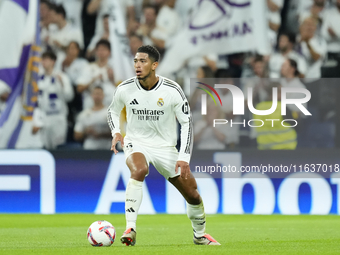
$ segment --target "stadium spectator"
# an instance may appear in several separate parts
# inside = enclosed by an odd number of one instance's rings
[[[266,59],[264,56],[258,55],[256,55],[252,63],[253,74],[252,77],[255,78],[267,78],[268,76],[268,71]]]
[[[91,40],[91,41],[87,49],[86,56],[87,59],[91,59],[94,58],[95,54],[95,49],[96,45],[101,39],[105,40],[110,41],[110,33],[109,22],[110,16],[107,14],[103,16],[103,29],[102,33],[95,34]]]
[[[77,85],[77,92],[83,94],[83,109],[90,109],[93,105],[93,101],[91,97],[91,91],[94,87],[98,86],[102,87],[105,95],[104,100],[104,105],[108,106],[112,100],[112,96],[115,90],[114,79],[114,73],[109,61],[111,54],[111,46],[109,41],[105,40],[100,40],[96,45],[96,62],[90,64],[87,68],[83,70],[82,74],[79,79]]]
[[[74,137],[76,141],[84,141],[83,146],[84,149],[90,149],[95,150],[102,149],[106,149],[110,148],[111,144],[111,135],[110,130],[107,124],[107,107],[103,103],[104,95],[102,87],[95,87],[92,91],[91,95],[93,100],[94,104],[92,108],[83,110],[79,115],[74,129]]]
[[[7,100],[11,92],[11,88],[4,82],[0,80],[0,117],[2,112],[5,108]]]
[[[135,15],[134,4],[133,0],[114,0],[116,1],[108,0],[92,0],[87,7],[87,13],[91,15],[96,13],[97,15],[95,34],[102,34],[104,29],[102,20],[105,15],[108,14],[114,16],[114,18],[118,18],[117,15],[116,11],[121,12],[122,17],[126,18],[126,25],[128,28],[130,22],[133,22],[135,19]]]
[[[42,61],[43,73],[38,83],[39,91],[38,102],[38,106],[34,111],[34,116],[32,133],[35,134],[41,130],[42,140],[43,146],[47,149],[54,149],[58,146],[64,144],[66,140],[67,130],[67,115],[68,113],[67,102],[71,101],[74,95],[72,87],[67,75],[60,71],[56,71],[54,68],[56,59],[56,55],[52,52],[45,52],[42,56]]]
[[[299,73],[296,60],[290,59],[286,59],[283,64],[281,70],[282,77],[281,82],[282,87],[299,88],[306,88],[299,78]],[[304,116],[299,108],[294,104],[288,104],[287,107],[292,111],[294,119],[295,118],[296,119],[300,116]],[[286,98],[293,99],[304,98],[304,95],[300,93],[288,93]],[[307,109],[307,105],[305,102],[304,104],[303,104]]]
[[[43,51],[46,51],[48,48],[49,36],[50,30],[53,31],[57,30],[57,26],[53,23],[51,14],[53,6],[48,0],[44,0],[40,1],[40,32],[41,46]]]
[[[144,19],[136,33],[144,37],[144,44],[149,44],[154,46],[158,48],[159,50],[164,51],[166,47],[166,43],[178,30],[180,26],[180,19],[177,13],[174,8],[175,0],[164,0],[160,9],[158,13],[156,5],[148,5],[144,6],[143,11],[144,15]]]
[[[189,100],[192,113],[194,117],[194,119],[200,119],[201,115],[201,107],[200,109],[201,101],[201,95],[205,92],[200,89],[196,89],[196,85],[193,89],[194,89]],[[206,66],[202,66],[197,69],[196,79],[212,78],[214,77],[214,73],[211,71],[210,67]],[[197,86],[203,88],[205,87],[202,85]]]
[[[300,27],[300,33],[298,37],[299,43],[298,47],[298,51],[304,56],[307,62],[307,70],[305,78],[309,78],[316,79],[321,78],[321,68],[323,61],[326,56],[327,52],[327,45],[325,40],[319,36],[316,35],[317,21],[313,18],[306,18],[303,22]]]
[[[136,34],[133,34],[129,36],[129,42],[131,53],[133,57],[133,59],[136,54],[139,47],[143,45],[143,37]]]
[[[229,89],[221,88],[219,89],[219,93],[222,103],[222,109],[225,114],[225,117],[229,119],[233,119],[234,118],[233,113],[233,97]],[[219,78],[217,83],[220,84],[226,84],[235,85],[233,78],[229,77],[225,77],[227,78]]]
[[[181,23],[180,17],[177,13],[174,8],[175,6],[176,0],[163,0],[162,5],[158,13],[156,20],[156,28],[152,32],[150,37],[153,43],[153,45],[162,50],[164,50],[168,41],[177,33],[180,27]]]
[[[233,115],[233,97],[229,89],[221,88],[219,93],[222,103],[222,104],[221,108],[224,113],[224,119],[227,119],[229,122],[227,125],[225,125],[227,137],[226,139],[226,143],[228,146],[228,148],[234,148],[238,143],[239,145],[240,129],[240,125],[229,125],[229,124],[231,120],[234,122],[242,122],[240,116],[237,116]],[[226,74],[224,78],[219,78],[217,82],[215,83],[220,84],[225,84],[236,85],[233,78],[230,76],[230,72],[225,72],[225,75]]]
[[[51,5],[49,1],[47,0],[41,0],[40,3],[39,9],[40,17],[40,26],[43,27],[48,27],[48,26],[50,23],[50,16]]]
[[[57,59],[56,66],[56,70],[61,70],[67,74],[70,80],[73,87],[75,93],[75,97],[69,104],[70,115],[69,116],[69,120],[73,125],[75,122],[75,117],[82,109],[82,101],[81,94],[77,93],[76,89],[84,69],[85,71],[89,65],[88,61],[80,57],[79,58],[81,50],[79,44],[76,42],[71,42],[68,46],[66,52],[66,56],[59,59]]]
[[[157,9],[154,5],[145,5],[143,8],[143,19],[144,19],[141,23],[139,28],[136,33],[141,36],[143,36],[143,43],[144,45],[153,44],[153,43],[150,37],[152,32],[155,28],[156,27]]]
[[[144,15],[143,11],[144,7],[152,5],[153,6],[158,10],[160,9],[163,2],[163,0],[133,0],[134,2],[135,11],[136,15],[136,20],[138,20],[140,21],[144,19],[143,15]]]
[[[208,101],[207,107],[207,111],[209,114],[202,116],[201,120],[196,122],[194,126],[194,133],[195,147],[200,150],[223,150],[227,148],[227,144],[229,139],[229,146],[233,147],[236,143],[232,140],[236,137],[229,132],[230,126],[226,125],[217,125],[214,128],[213,125],[214,119],[225,119],[225,116],[222,110],[219,106],[215,106],[214,102]]]
[[[340,20],[340,0],[336,0],[336,6],[328,10],[326,10],[325,15],[324,21],[322,25],[321,32],[322,37],[326,40],[327,44],[327,49],[330,56],[337,56],[340,52],[340,26],[339,28]]]
[[[201,97],[204,92],[200,89],[195,89],[190,99],[190,104],[194,121],[196,126],[196,122],[198,119],[198,126],[196,130],[198,132],[205,127],[207,119],[205,116],[202,120],[201,109]],[[219,113],[219,118],[229,120],[238,121],[238,119],[233,115],[232,110],[233,110],[232,105],[233,99],[231,94],[228,89],[219,89],[218,93],[219,93],[223,106],[216,109]],[[228,124],[218,128],[226,136],[225,141],[225,148],[232,148],[239,143],[239,125],[233,125],[232,127]],[[197,77],[198,79],[209,78],[213,78],[213,73],[210,67],[206,66],[198,68]],[[220,79],[214,82],[217,84],[234,84],[233,80],[229,78],[220,78]],[[224,73],[226,77],[230,77],[230,72],[226,70],[220,70],[220,74]],[[210,105],[207,111],[210,116],[210,109],[215,112],[215,105]],[[206,88],[200,84],[199,87]],[[212,130],[208,131],[208,133]]]
[[[52,0],[50,1],[57,5],[61,5],[64,7],[67,14],[67,21],[74,27],[80,30],[82,29],[82,22],[81,15],[83,3],[84,0]]]
[[[318,31],[320,29],[323,22],[324,17],[325,19],[325,15],[326,7],[325,9],[326,4],[326,0],[314,0],[312,5],[309,10],[303,11],[299,16],[299,20],[300,24],[302,24],[306,18],[314,18],[317,22],[317,27]]]
[[[198,75],[200,76],[200,74],[204,76],[205,77],[197,77],[198,78],[212,78],[214,77],[214,73],[217,71],[217,67],[218,55],[214,54],[210,54],[202,57],[200,56],[189,58],[185,65],[177,75],[182,78],[183,78],[183,90],[186,95],[190,95],[190,78],[194,78]],[[201,72],[203,71],[204,73]]]
[[[281,25],[281,10],[283,6],[283,0],[267,0],[268,15],[267,20],[268,18],[269,29],[268,34],[273,50],[276,45],[278,31]]]
[[[283,63],[287,58],[294,59],[298,64],[298,70],[300,74],[300,78],[303,78],[305,76],[307,69],[307,65],[306,61],[303,56],[294,50],[295,41],[295,37],[293,34],[283,33],[282,33],[279,38],[278,47],[278,52],[273,53],[270,57],[269,64],[269,77],[272,78],[279,78],[281,73],[281,68]]]
[[[281,87],[279,83],[274,83],[267,87],[267,93],[269,96],[267,100],[257,104],[255,108],[258,110],[266,110],[270,109],[273,103],[272,100],[272,88],[276,87],[278,90],[278,102],[276,110],[272,114],[266,115],[258,115],[254,114],[252,118],[263,121],[259,124],[265,123],[262,126],[255,127],[257,134],[257,139],[258,149],[263,150],[294,150],[297,145],[297,136],[296,132],[293,127],[286,127],[288,126],[287,122],[284,127],[281,123],[283,121],[283,117],[281,114]],[[288,108],[287,110],[288,116],[290,115]],[[277,121],[267,121],[268,120],[275,120]],[[292,117],[286,117],[288,119]]]
[[[244,96],[246,101],[248,100],[248,88],[252,88],[253,90],[253,103],[254,105],[258,103],[267,99],[266,83],[265,82],[264,78],[268,78],[267,65],[265,60],[263,56],[256,56],[252,64],[253,68],[253,76],[245,79],[243,83],[244,84],[243,89]]]
[[[76,41],[73,41],[67,46],[66,50],[66,54],[63,58],[57,59],[56,66],[56,70],[61,70],[67,74],[70,79],[72,84],[76,86],[78,80],[82,72],[88,65],[88,61],[83,58],[80,57],[80,55],[81,49],[79,45]]]
[[[49,33],[47,42],[50,47],[55,51],[58,58],[65,54],[66,47],[68,46],[71,41],[77,42],[82,49],[84,45],[83,42],[83,35],[81,30],[74,27],[69,23],[67,22],[66,17],[66,13],[64,8],[61,4],[53,8],[50,13],[52,22],[57,25],[57,29],[55,30],[52,29],[50,25],[49,29]]]

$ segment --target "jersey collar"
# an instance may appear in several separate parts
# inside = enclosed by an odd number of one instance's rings
[[[162,77],[157,75],[158,78],[159,76],[159,79],[157,83],[149,90],[145,89],[140,83],[137,77],[135,77],[135,83],[139,90],[142,90],[148,92],[155,91],[160,87],[163,82],[163,81]]]

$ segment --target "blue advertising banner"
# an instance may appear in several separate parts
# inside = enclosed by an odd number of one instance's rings
[[[262,214],[339,214],[340,210],[339,195],[340,174],[337,166],[339,151],[334,150],[272,151],[266,151],[249,150],[237,152],[194,151],[191,163],[191,169],[196,177],[199,189],[205,203],[206,213],[241,214],[245,213]],[[114,155],[109,151],[60,151],[2,150],[0,154],[0,213],[95,213],[99,214],[118,213],[124,213],[125,186],[130,176],[123,154]],[[139,212],[143,214],[166,213],[185,213],[185,202],[179,192],[157,172],[154,167],[150,165],[150,172],[144,183],[143,202]]]

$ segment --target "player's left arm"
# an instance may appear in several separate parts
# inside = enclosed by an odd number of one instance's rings
[[[176,174],[178,171],[179,166],[181,170],[181,177],[186,179],[190,177],[190,168],[189,164],[191,156],[192,147],[193,141],[193,135],[192,118],[188,101],[185,97],[183,91],[182,93],[180,93],[184,95],[176,94],[176,101],[174,109],[175,110],[175,114],[181,126],[181,130],[180,134],[181,144],[178,160],[176,164]]]
[[[111,151],[112,149],[116,155],[118,152],[116,148],[116,144],[120,141],[123,148],[124,144],[124,142],[120,129],[120,118],[121,112],[125,104],[121,98],[121,88],[119,85],[114,93],[112,102],[108,109],[108,113],[107,118],[113,139],[112,140],[112,144]]]

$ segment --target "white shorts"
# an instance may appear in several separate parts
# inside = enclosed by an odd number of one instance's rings
[[[136,142],[126,139],[124,139],[124,148],[123,148],[126,160],[131,154],[138,152],[142,153],[145,157],[149,166],[150,162],[156,169],[159,173],[163,175],[167,179],[172,178],[180,175],[180,168],[178,169],[178,173],[175,173],[175,169],[178,158],[179,153],[175,147],[160,147],[158,148],[146,146]]]

